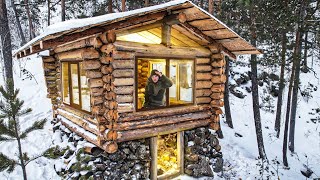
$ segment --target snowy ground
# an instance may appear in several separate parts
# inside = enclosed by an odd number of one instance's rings
[[[217,174],[214,179],[222,179],[227,178],[236,179],[240,178],[245,179],[267,179],[269,175],[271,179],[277,179],[277,168],[280,179],[306,179],[300,172],[304,164],[308,165],[314,172],[312,178],[320,178],[320,133],[319,126],[320,122],[316,123],[311,122],[309,119],[316,116],[309,114],[312,108],[319,108],[320,90],[312,92],[313,97],[307,102],[300,97],[299,102],[296,129],[296,153],[292,154],[288,153],[289,170],[284,169],[282,164],[282,150],[283,128],[284,124],[282,121],[281,134],[279,139],[276,138],[273,130],[274,124],[275,114],[263,111],[261,111],[263,129],[264,141],[269,162],[269,170],[264,170],[262,176],[257,165],[261,162],[257,159],[258,155],[252,110],[252,103],[251,94],[247,93],[245,99],[240,99],[232,95],[230,97],[234,129],[230,129],[222,122],[222,127],[225,138],[220,140],[224,157],[225,163],[224,175],[219,178]],[[30,134],[27,139],[23,142],[23,150],[28,152],[30,156],[39,154],[51,145],[61,143],[60,137],[56,137],[53,133],[51,124],[52,114],[50,101],[46,97],[46,91],[41,60],[34,55],[27,62],[26,59],[20,61],[20,66],[24,67],[34,75],[38,83],[33,79],[22,80],[24,76],[20,74],[20,70],[18,61],[14,62],[15,80],[15,87],[20,89],[20,98],[25,100],[25,107],[32,107],[33,111],[31,115],[21,118],[21,127],[25,128],[35,120],[46,118],[48,119],[44,130],[36,131]],[[27,170],[29,180],[50,179],[61,179],[54,171],[54,163],[60,160],[49,160],[45,158],[40,158],[28,164]],[[15,142],[0,143],[0,151],[12,157],[17,157],[17,147]],[[17,167],[13,173],[0,172],[0,179],[22,179],[22,172],[20,167]],[[311,73],[305,74],[301,74],[303,87],[309,83],[319,86],[319,80]],[[237,67],[238,71],[248,71],[243,67]],[[180,179],[192,179],[186,176],[181,176]],[[317,64],[316,72],[319,72],[319,64]],[[276,160],[280,162],[279,166],[273,161]],[[235,133],[242,135],[242,137],[236,137]],[[283,114],[282,119],[284,118],[285,114]],[[3,84],[2,79],[0,83]]]
[[[44,77],[42,67],[42,61],[34,56],[30,56],[31,60],[26,61],[26,59],[20,61],[20,63],[17,61],[14,62],[14,70],[15,88],[20,88],[19,98],[25,101],[24,108],[31,107],[33,110],[31,114],[21,118],[20,119],[22,129],[26,128],[36,120],[47,118],[47,122],[43,130],[35,131],[29,134],[26,140],[22,141],[23,151],[28,153],[30,157],[38,155],[51,146],[53,139],[52,125],[49,123],[52,118],[51,103],[46,97],[46,91]],[[39,158],[27,165],[28,179],[59,179],[53,168],[54,161],[43,158]],[[18,150],[15,142],[0,143],[0,151],[12,157],[17,158]],[[0,173],[0,179],[22,179],[22,170],[18,165],[14,172],[10,174],[5,171]],[[21,80],[25,77],[20,72],[19,64],[29,70],[35,77],[36,81],[34,79],[30,80],[29,79]],[[3,85],[3,81],[1,78],[1,85]]]

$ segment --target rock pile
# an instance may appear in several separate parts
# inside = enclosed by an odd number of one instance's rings
[[[221,148],[218,141],[217,136],[211,133],[208,128],[202,127],[193,130],[185,131],[184,141],[185,149],[185,172],[187,175],[195,177],[208,176],[213,177],[213,172],[221,172],[223,165],[222,153],[220,152]]]
[[[118,151],[112,154],[109,154],[103,151],[91,153],[85,152],[84,148],[77,146],[84,139],[67,130],[64,126],[60,125],[59,128],[63,136],[67,136],[70,144],[78,148],[70,148],[61,158],[64,163],[64,167],[56,168],[57,173],[61,176],[69,179],[70,176],[73,179],[94,179],[98,180],[111,179],[147,179],[150,177],[151,155],[149,147],[150,147],[150,139],[144,139],[133,141],[118,143],[119,147]]]

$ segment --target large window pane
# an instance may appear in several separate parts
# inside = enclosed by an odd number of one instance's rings
[[[137,93],[137,109],[148,108],[154,108],[164,106],[169,107],[167,106],[183,105],[192,104],[194,100],[193,101],[194,73],[194,60],[174,59],[166,59],[144,58],[139,58],[137,64],[138,86]],[[165,78],[160,78],[158,83],[152,82],[151,75],[152,70],[157,70],[163,74]],[[157,93],[161,91],[163,93],[160,98],[156,97]],[[164,88],[160,88],[159,84],[163,83]],[[147,103],[152,101],[158,101],[155,103]],[[158,105],[160,101],[163,105]],[[164,85],[168,83],[172,85]],[[153,86],[147,85],[149,84]]]
[[[72,88],[72,101],[73,103],[78,105],[80,104],[79,91],[79,85],[78,68],[78,64],[70,64],[71,72],[70,70],[71,74]]]
[[[67,62],[63,62],[62,65],[62,88],[63,102],[67,104],[70,104],[70,98],[69,83],[68,71],[69,72],[68,64]]]
[[[81,93],[82,107],[81,107],[83,110],[90,111],[90,93],[88,85],[88,80],[86,76],[85,72],[82,67],[82,63],[79,63],[80,67],[80,79],[81,89]]]
[[[189,104],[193,102],[193,76],[194,78],[193,71],[193,60],[170,60],[170,64],[169,71],[170,69],[170,74],[169,76],[173,83],[173,86],[169,88],[170,105],[178,105]]]

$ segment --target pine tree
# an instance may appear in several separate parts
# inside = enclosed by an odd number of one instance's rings
[[[19,152],[18,156],[19,160],[14,160],[0,152],[0,172],[7,169],[8,173],[13,171],[17,165],[21,166],[23,172],[23,176],[24,180],[27,180],[26,165],[30,162],[41,156],[34,157],[30,158],[27,153],[22,151],[21,141],[25,139],[29,133],[39,129],[43,129],[45,122],[46,124],[46,119],[35,121],[31,126],[27,128],[23,131],[21,131],[19,117],[29,114],[32,110],[31,108],[23,109],[24,101],[18,98],[19,89],[14,90],[12,81],[8,81],[5,89],[2,85],[0,88],[0,92],[2,97],[0,104],[0,142],[4,142],[15,141],[17,142]]]

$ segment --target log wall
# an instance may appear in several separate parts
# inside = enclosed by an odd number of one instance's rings
[[[145,52],[143,49],[150,49],[151,47],[139,46],[139,51],[135,51],[136,47],[128,47],[116,43],[111,39],[102,41],[99,36],[93,39],[87,40],[81,40],[81,43],[68,44],[65,49],[62,46],[55,50],[56,54],[43,58],[45,72],[49,96],[52,100],[55,109],[60,108],[57,113],[86,130],[98,136],[94,143],[111,154],[117,150],[117,143],[119,142],[142,138],[168,133],[190,129],[197,127],[210,125],[211,128],[217,130],[219,127],[219,116],[222,112],[219,107],[223,106],[223,97],[225,77],[224,72],[225,61],[223,55],[219,53],[212,53],[208,57],[208,52],[201,49],[204,53],[200,54],[200,58],[194,53],[195,61],[195,105],[186,107],[177,107],[166,109],[147,111],[135,112],[135,54]],[[84,115],[77,110],[61,106],[60,79],[60,61],[75,61],[83,61],[83,68],[85,69],[89,84],[91,99],[91,115]],[[138,78],[143,79],[146,83],[148,76],[148,62],[140,60],[137,66],[137,72]],[[138,94],[144,95],[144,90],[145,84],[141,83],[137,86]],[[77,115],[78,119],[71,116],[66,112]],[[157,46],[163,52],[165,47]],[[182,56],[183,52],[177,50],[176,52]]]
[[[60,87],[61,82],[60,69],[61,63],[58,62],[54,56],[54,53],[52,52],[51,51],[49,56],[42,56],[43,66],[45,79],[47,90],[47,97],[51,99],[52,107],[54,111],[54,112],[53,116],[56,117],[56,110],[61,104],[61,85]]]

